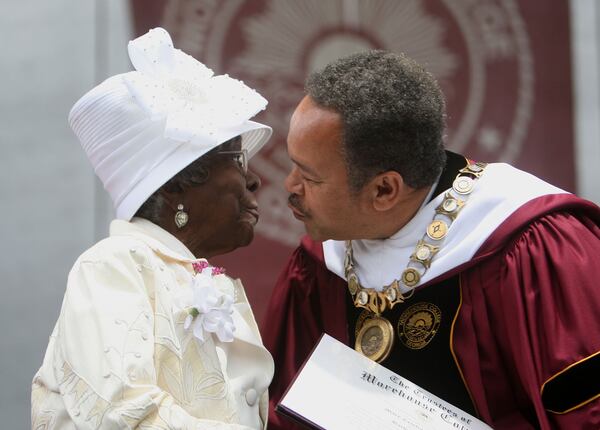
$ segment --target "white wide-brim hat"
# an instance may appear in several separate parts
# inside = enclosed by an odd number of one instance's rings
[[[266,107],[267,101],[258,93],[241,82],[226,75],[214,76],[212,71],[192,57],[173,47],[169,34],[163,28],[156,28],[129,43],[129,55],[136,71],[112,76],[91,90],[75,103],[69,115],[69,123],[113,202],[117,218],[129,220],[150,195],[189,164],[219,145],[236,136],[242,136],[242,146],[251,158],[268,140],[272,133],[271,127],[249,120]]]

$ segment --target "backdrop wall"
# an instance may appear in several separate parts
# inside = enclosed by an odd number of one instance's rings
[[[282,185],[290,166],[286,154],[285,141],[290,115],[303,94],[303,82],[308,73],[343,55],[367,49],[383,49],[405,53],[419,61],[439,79],[447,98],[448,110],[447,147],[477,160],[509,162],[569,191],[576,191],[575,140],[571,21],[568,1],[465,0],[461,1],[439,0],[312,0],[294,1],[268,0],[190,1],[178,0],[155,2],[150,9],[144,0],[132,0],[136,35],[158,25],[169,30],[177,46],[210,66],[218,73],[229,73],[258,89],[269,101],[269,107],[258,118],[274,127],[274,136],[268,146],[252,160],[251,165],[264,179],[258,194],[262,214],[257,237],[251,246],[215,260],[243,279],[259,319],[263,319],[264,308],[278,273],[303,233],[303,225],[293,218],[286,205],[288,196]],[[589,10],[580,15],[589,17]]]

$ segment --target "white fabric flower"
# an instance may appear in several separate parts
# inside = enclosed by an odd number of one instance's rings
[[[124,81],[136,102],[155,120],[166,119],[164,136],[177,141],[206,145],[214,135],[224,128],[237,126],[255,115],[266,107],[267,101],[262,96],[242,82],[226,75],[214,76],[213,71],[189,55],[174,47],[169,34],[163,28],[154,28],[145,35],[130,42],[128,48],[131,61],[137,71],[124,76]]]
[[[212,267],[208,266],[208,270],[203,270],[195,275],[192,282],[192,307],[188,310],[189,314],[184,323],[184,329],[192,328],[193,335],[201,342],[205,342],[209,333],[215,333],[218,338],[221,342],[229,342],[233,341],[233,333],[235,329],[232,318],[233,308],[233,298],[229,295],[222,292],[216,286],[215,278],[224,275],[220,274],[212,275]]]

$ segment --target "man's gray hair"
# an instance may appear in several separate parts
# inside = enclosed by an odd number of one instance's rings
[[[442,137],[445,126],[445,104],[443,95],[436,80],[418,64],[404,55],[381,51],[367,51],[342,58],[331,63],[321,70],[313,73],[308,77],[305,87],[307,95],[319,105],[340,113],[343,124],[343,148],[351,188],[356,192],[377,174],[391,170],[400,172],[406,184],[414,188],[421,188],[433,184],[443,169],[446,156],[443,148]]]

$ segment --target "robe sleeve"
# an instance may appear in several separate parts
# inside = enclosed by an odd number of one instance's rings
[[[342,342],[348,343],[345,302],[346,294],[346,282],[327,269],[323,259],[322,243],[313,241],[308,237],[304,237],[299,247],[295,250],[281,274],[275,286],[266,314],[265,322],[262,328],[263,342],[272,355],[275,363],[275,371],[269,394],[270,401],[268,429],[298,429],[289,420],[275,413],[274,409],[293,380],[296,374],[315,346],[323,333],[327,333]]]
[[[110,255],[100,259],[85,259],[77,262],[70,274],[53,351],[54,371],[59,382],[59,390],[67,412],[78,429],[107,428],[162,428],[240,430],[250,430],[250,427],[195,417],[186,412],[171,395],[158,386],[154,358],[154,318],[153,305],[142,268],[133,262],[124,251],[121,255]]]
[[[456,347],[464,374],[480,414],[493,428],[504,429],[538,428],[545,429],[600,429],[600,232],[597,216],[589,217],[566,212],[554,212],[541,217],[527,225],[509,241],[501,252],[462,277],[464,297],[461,320],[457,324]]]
[[[275,371],[273,381],[269,389],[269,412],[268,429],[272,430],[287,429],[299,429],[287,419],[275,413],[274,409],[304,361],[318,340],[323,330],[323,325],[321,320],[317,279],[316,271],[317,263],[303,246],[299,246],[292,255],[277,281],[266,314],[265,323],[262,328],[263,342],[272,355],[275,363]]]
[[[504,267],[501,273],[501,288],[508,295],[505,316],[509,331],[518,335],[510,337],[517,364],[529,361],[532,365],[521,368],[525,391],[533,399],[541,423],[547,418],[552,428],[573,429],[600,429],[600,291],[600,227],[588,218],[579,218],[567,213],[554,213],[537,220],[525,231],[506,254]],[[525,354],[531,358],[520,357]]]

